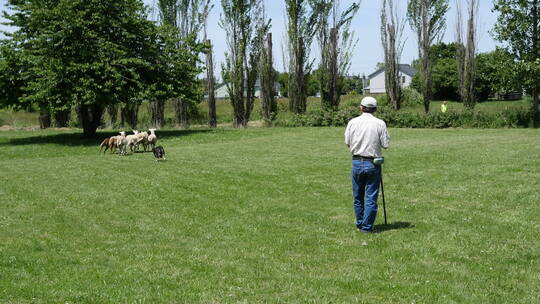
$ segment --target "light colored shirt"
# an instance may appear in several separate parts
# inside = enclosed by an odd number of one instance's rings
[[[443,104],[441,104],[441,111],[442,113],[446,113],[447,111],[447,105]]]
[[[385,122],[382,120],[375,117],[369,113],[363,113],[363,114],[349,121],[349,122],[345,131],[345,144],[349,145],[350,152],[354,155],[369,157],[382,157],[381,148],[388,148],[390,139]]]

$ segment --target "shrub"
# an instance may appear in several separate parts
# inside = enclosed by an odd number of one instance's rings
[[[419,105],[423,104],[423,97],[418,91],[411,87],[407,87],[402,89],[403,98],[402,101],[402,106],[410,106]]]
[[[455,112],[451,111],[446,113],[436,112],[431,112],[427,114],[415,112],[396,111],[387,106],[381,106],[376,113],[376,116],[385,121],[388,127],[405,128],[453,128],[457,127],[468,128],[508,128],[529,127],[540,124],[540,117],[534,118],[532,112],[527,110],[517,109],[496,113],[489,113],[469,111]],[[349,120],[359,115],[358,109],[353,106],[348,106],[337,111],[331,111],[319,109],[309,111],[302,115],[295,115],[276,121],[276,125],[292,127],[301,126],[345,126]]]

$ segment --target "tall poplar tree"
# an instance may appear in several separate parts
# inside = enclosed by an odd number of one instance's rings
[[[314,36],[317,32],[319,23],[317,18],[321,15],[309,8],[308,0],[285,0],[287,15],[287,35],[288,41],[289,73],[288,84],[289,110],[297,114],[306,112],[307,90],[307,76],[312,71],[313,61],[309,60],[311,46]]]
[[[446,28],[446,20],[445,16],[449,8],[448,4],[448,0],[409,0],[407,10],[407,17],[412,30],[416,33],[418,46],[419,56],[421,63],[420,74],[424,108],[425,112],[429,113],[430,100],[432,97],[432,64],[430,56],[430,47],[438,40],[440,40]]]
[[[381,11],[381,40],[384,52],[385,60],[385,74],[386,92],[395,110],[399,110],[401,106],[401,97],[402,99],[399,65],[401,55],[404,44],[401,40],[403,29],[403,24],[397,14],[397,10],[393,0],[383,0]]]
[[[359,9],[359,2],[354,2],[344,10],[340,9],[341,0],[312,0],[311,3],[312,10],[318,14],[317,20],[319,21],[317,39],[320,49],[320,53],[319,72],[317,73],[322,104],[323,108],[336,110],[339,106],[343,76],[348,72],[351,62],[352,53],[357,41],[354,34],[350,27],[352,21]]]
[[[209,0],[158,0],[158,6],[160,14],[160,20],[163,25],[170,26],[177,30],[179,41],[177,45],[179,48],[186,47],[182,44],[194,39],[198,43],[206,43],[206,37],[200,35],[206,22],[209,13],[213,6]],[[186,97],[180,96],[175,99],[175,112],[177,120],[182,127],[189,127],[189,110],[195,101]],[[199,60],[195,60],[189,63],[195,68],[199,64]],[[197,82],[186,85],[198,86]],[[178,64],[182,65],[184,63],[179,63],[171,62],[171,64]],[[190,49],[195,52],[198,48]]]
[[[461,99],[464,103],[465,107],[472,110],[475,106],[476,102],[475,90],[476,70],[477,70],[476,63],[477,28],[478,8],[478,0],[468,0],[467,19],[467,27],[466,36],[464,36],[463,29],[464,29],[461,8],[459,1],[456,1],[457,14],[456,33],[457,40],[456,43],[456,53],[459,81],[459,91]]]
[[[262,44],[270,22],[261,21],[263,9],[261,0],[222,0],[223,14],[220,20],[220,25],[226,31],[228,49],[225,55],[225,62],[222,66],[222,72],[223,80],[226,82],[233,111],[233,125],[236,127],[246,127],[253,109],[255,89],[254,88],[258,73],[257,74]]]

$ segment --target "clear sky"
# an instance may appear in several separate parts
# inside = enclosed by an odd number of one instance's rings
[[[360,5],[360,9],[351,26],[359,40],[352,59],[350,74],[369,74],[374,71],[377,63],[384,61],[380,39],[380,12],[381,0],[363,0]],[[268,17],[272,19],[272,29],[274,45],[275,68],[280,71],[284,70],[282,57],[282,43],[285,32],[286,20],[284,0],[264,0]],[[480,7],[478,25],[479,31],[478,52],[486,52],[495,49],[496,44],[489,32],[496,21],[497,15],[491,11],[493,6],[492,0],[479,0]],[[209,31],[208,35],[214,44],[215,60],[217,64],[216,77],[220,69],[219,65],[223,60],[226,49],[225,34],[218,24],[221,13],[221,0],[213,0],[214,7],[209,16]],[[409,25],[405,23],[403,38],[405,45],[402,56],[401,63],[410,63],[418,56],[416,36],[410,29]],[[459,1],[465,9],[466,0],[450,0],[450,9],[447,15],[447,29],[443,39],[444,42],[451,42],[455,39],[454,28],[456,21],[456,1]],[[395,0],[400,6],[399,12],[401,17],[405,17],[406,0]],[[351,0],[341,0],[341,7],[345,8],[355,1]],[[145,4],[152,8],[158,0],[144,0]],[[6,0],[0,0],[0,9],[5,10]],[[311,52],[313,56],[318,56],[315,45]],[[0,30],[6,30],[6,26],[0,25]],[[150,15],[155,17],[155,13],[150,13]]]

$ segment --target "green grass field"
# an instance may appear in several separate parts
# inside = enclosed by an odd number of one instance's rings
[[[539,153],[540,129],[471,130],[467,129],[426,130],[418,129],[391,129],[391,149],[385,152],[384,180],[389,226],[383,224],[382,207],[376,223],[379,234],[365,235],[355,230],[350,185],[350,157],[343,143],[343,128],[252,128],[243,130],[221,129],[164,130],[157,133],[167,153],[167,161],[155,162],[151,153],[138,153],[127,156],[99,155],[97,140],[80,140],[80,131],[6,131],[0,133],[0,303],[540,303],[540,162]]]

